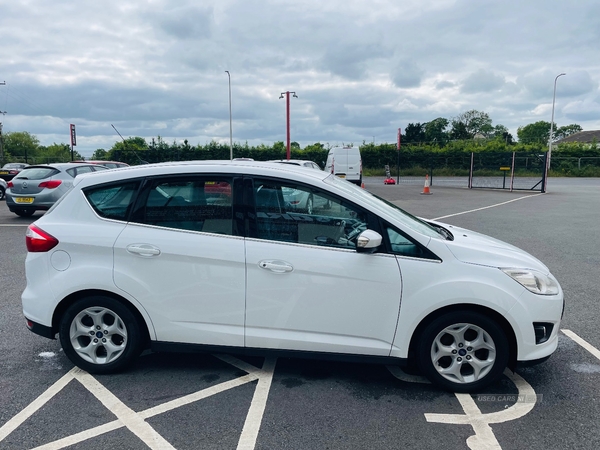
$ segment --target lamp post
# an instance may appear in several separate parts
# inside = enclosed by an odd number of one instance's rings
[[[559,77],[566,75],[566,73],[561,73],[555,77],[554,84],[553,98],[552,107],[551,122],[551,126],[549,135],[549,139],[548,146],[549,146],[548,153],[548,160],[547,167],[549,170],[550,166],[552,148],[553,134],[554,114],[555,102],[557,81]]]
[[[228,76],[229,96],[229,114],[230,136],[230,160],[233,160],[233,156],[232,137],[232,117],[231,96],[231,81],[230,72],[226,70],[225,72],[226,72]]]
[[[287,91],[280,94],[279,100],[280,99],[284,98],[284,93],[286,100],[286,119],[287,141],[287,154],[286,159],[288,160],[290,159],[291,151],[290,128],[290,93],[293,94],[293,97],[298,98],[298,97],[294,91],[290,92],[291,91]]]

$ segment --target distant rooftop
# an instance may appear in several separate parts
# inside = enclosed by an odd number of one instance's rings
[[[571,135],[557,141],[553,144],[558,144],[575,142],[584,143],[591,143],[595,140],[600,144],[600,130],[593,130],[589,131],[582,131]]]

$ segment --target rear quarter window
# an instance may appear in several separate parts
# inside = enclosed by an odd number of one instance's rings
[[[132,181],[128,182],[87,188],[83,191],[90,205],[98,215],[104,218],[116,220],[127,220],[128,214],[139,186],[139,181]]]

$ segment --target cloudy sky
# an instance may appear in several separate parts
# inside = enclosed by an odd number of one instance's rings
[[[291,99],[291,139],[303,146],[317,142],[331,145],[368,142],[395,142],[397,130],[412,122],[426,122],[441,116],[450,119],[471,108],[489,113],[494,124],[506,125],[515,137],[518,127],[541,120],[550,121],[555,76],[567,73],[557,81],[555,120],[558,126],[577,123],[585,130],[600,129],[600,2],[596,0],[549,1],[545,0],[200,0],[92,1],[0,0],[0,84],[0,109],[4,132],[27,131],[37,136],[42,144],[69,143],[69,123],[77,125],[77,151],[89,157],[96,148],[110,149],[119,138],[111,124],[124,136],[157,137],[203,145],[212,140],[229,143],[229,111],[228,70],[231,75],[233,142],[270,145],[286,139],[285,100],[279,99],[281,92],[294,91],[299,97]]]

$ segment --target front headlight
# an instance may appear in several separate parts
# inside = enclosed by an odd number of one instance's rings
[[[553,278],[540,272],[528,269],[501,268],[502,271],[533,293],[541,295],[556,295],[559,291],[559,287],[557,281]]]

